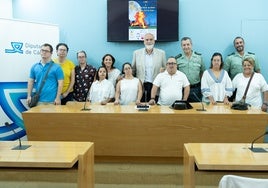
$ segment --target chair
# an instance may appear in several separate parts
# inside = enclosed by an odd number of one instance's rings
[[[221,179],[219,184],[219,188],[268,188],[268,179],[264,179],[254,178],[244,177],[233,175],[224,175]]]

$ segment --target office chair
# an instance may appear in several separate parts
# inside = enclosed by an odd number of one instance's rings
[[[268,188],[268,179],[264,179],[254,178],[245,177],[233,175],[224,175],[221,179],[219,184],[219,188]]]

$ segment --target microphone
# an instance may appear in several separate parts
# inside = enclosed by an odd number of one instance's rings
[[[200,101],[200,99],[196,94],[194,91],[193,94],[197,100],[201,103],[202,107],[201,109],[196,109],[196,111],[206,111],[206,108],[205,110],[204,105],[202,101],[201,99]]]
[[[13,150],[25,150],[30,147],[32,146],[30,145],[23,145],[21,144],[21,140],[19,136],[17,136],[17,133],[15,131],[8,122],[5,122],[5,126],[10,127],[10,128],[14,134],[15,136],[16,134],[18,141],[19,139],[19,145],[14,147],[14,148],[11,149]]]
[[[260,153],[264,152],[268,152],[264,149],[262,148],[254,148],[253,146],[256,141],[260,138],[268,134],[268,131],[265,132],[265,133],[261,135],[254,139],[251,143],[251,147],[249,149],[253,152],[262,152]]]

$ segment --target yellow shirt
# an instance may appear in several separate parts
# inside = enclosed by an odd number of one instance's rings
[[[54,62],[60,65],[63,71],[64,75],[64,81],[62,91],[62,93],[65,93],[68,89],[71,82],[71,74],[75,67],[75,65],[71,60],[67,59],[62,63],[59,63],[58,59],[54,59]],[[73,91],[73,87],[70,91],[71,92]]]

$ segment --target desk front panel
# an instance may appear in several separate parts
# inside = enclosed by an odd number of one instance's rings
[[[268,123],[267,114],[255,109],[247,111],[232,111],[229,106],[220,105],[216,106],[207,106],[207,111],[203,112],[196,111],[195,109],[180,111],[173,110],[168,107],[158,106],[153,106],[146,112],[137,111],[134,105],[126,106],[116,106],[109,104],[104,106],[98,105],[90,105],[91,111],[80,111],[83,107],[84,103],[72,103],[65,106],[56,106],[52,105],[38,106],[23,113],[23,117],[27,135],[29,140],[60,141],[89,141],[94,142],[96,156],[130,156],[153,157],[183,157],[183,144],[186,143],[202,142],[211,143],[215,142],[220,143],[234,143],[249,142],[255,137],[263,132]],[[194,108],[199,108],[201,104],[193,104]]]

